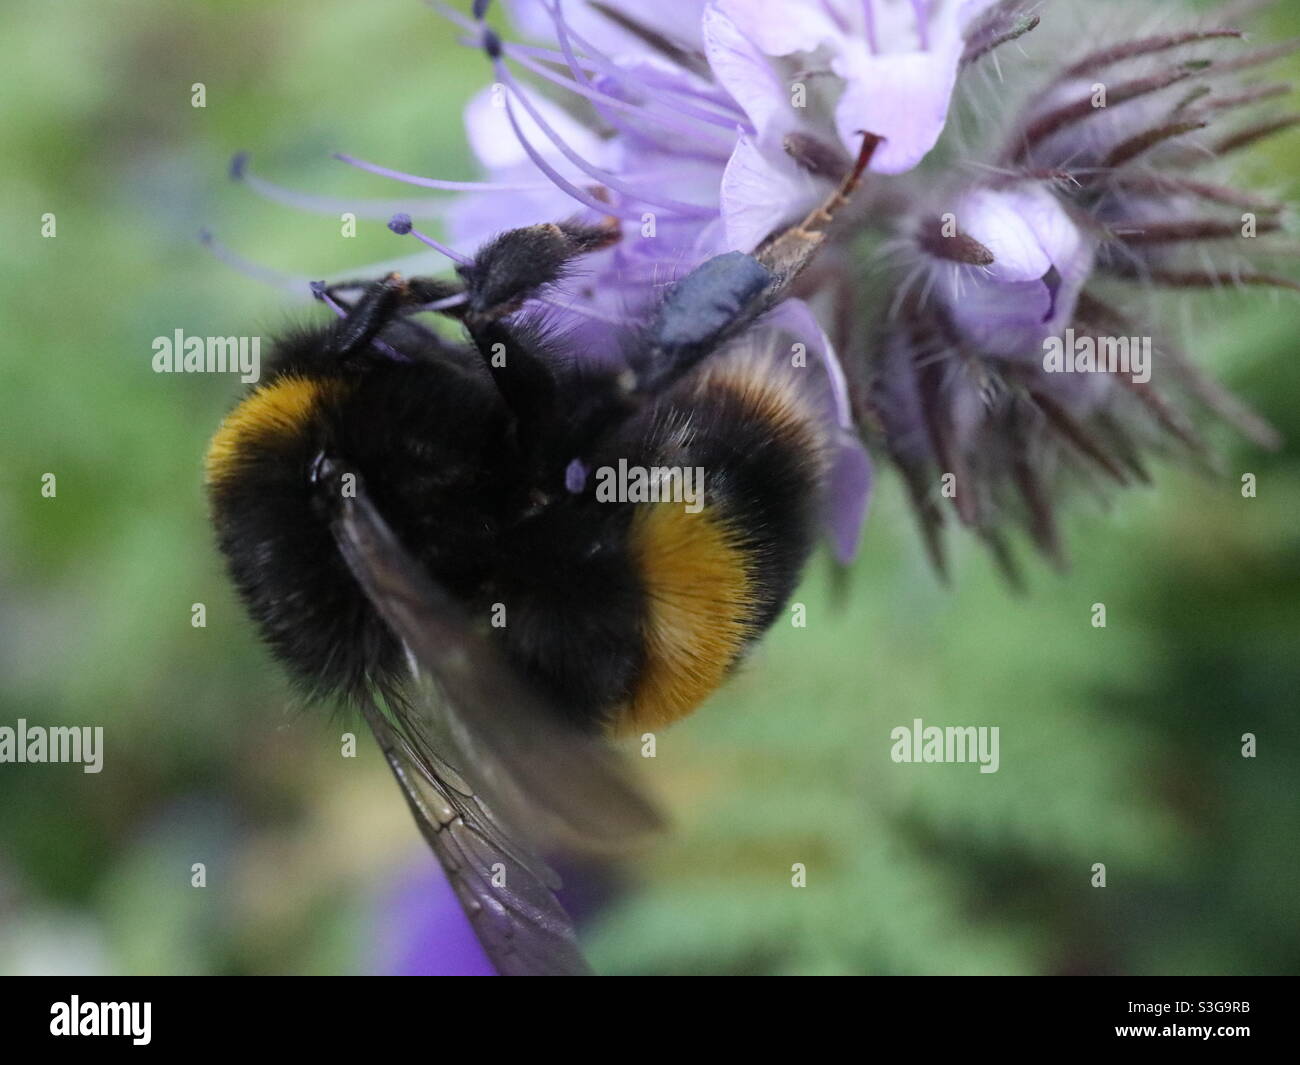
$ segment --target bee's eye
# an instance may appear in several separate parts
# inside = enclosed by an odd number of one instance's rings
[[[308,469],[308,475],[309,481],[313,484],[318,484],[324,473],[324,468],[328,460],[323,451],[317,453],[310,462]]]
[[[317,453],[308,465],[308,480],[314,486],[328,487],[337,484],[341,477],[339,464],[322,450]]]

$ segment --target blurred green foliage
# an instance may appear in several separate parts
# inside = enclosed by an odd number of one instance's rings
[[[355,762],[338,758],[338,733],[355,725],[300,707],[247,628],[211,547],[199,477],[204,444],[237,390],[233,380],[151,373],[151,340],[161,334],[269,333],[298,311],[207,257],[194,237],[201,224],[267,264],[314,276],[393,256],[394,238],[376,221],[341,241],[337,221],[267,204],[224,180],[229,155],[248,148],[263,171],[311,193],[397,194],[327,158],[336,148],[427,175],[472,178],[459,109],[487,80],[486,66],[416,0],[369,3],[11,0],[0,15],[3,315],[0,529],[0,723],[105,725],[105,772],[86,776],[74,766],[0,766],[0,971],[211,972],[366,972],[377,892],[422,849],[368,739]],[[807,629],[780,625],[739,679],[692,720],[662,735],[649,775],[677,819],[673,833],[627,868],[628,885],[587,930],[597,967],[614,972],[1286,972],[1300,964],[1298,733],[1300,602],[1300,366],[1295,299],[1260,293],[1204,297],[1186,311],[1198,358],[1275,421],[1291,444],[1265,455],[1223,434],[1223,477],[1164,466],[1155,485],[1100,508],[1078,500],[1067,522],[1075,564],[1064,578],[1034,571],[1028,596],[1011,595],[973,544],[958,549],[955,588],[941,589],[926,567],[897,481],[882,475],[862,557],[842,602],[823,566],[806,583]],[[1001,771],[981,776],[972,765],[894,765],[888,732],[912,721],[1001,727]],[[1252,160],[1262,184],[1295,198],[1300,140],[1270,141]],[[1300,10],[1275,13],[1279,35],[1300,33]],[[1241,498],[1239,475],[1258,475],[1258,499]],[[194,861],[207,863],[208,888],[189,887]],[[1240,757],[1243,732],[1259,736],[1259,757]],[[40,476],[57,473],[58,498],[41,498]],[[207,604],[207,628],[190,627],[191,603]],[[58,238],[40,238],[43,213],[57,214]],[[1089,625],[1094,602],[1107,604],[1108,628]],[[807,865],[808,887],[790,887],[792,863]],[[1107,864],[1108,887],[1089,886],[1094,862]],[[206,84],[207,107],[191,107],[192,83]]]

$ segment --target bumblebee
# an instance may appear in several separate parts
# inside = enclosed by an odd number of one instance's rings
[[[608,738],[662,727],[690,712],[718,686],[784,608],[814,545],[816,505],[827,475],[828,434],[798,375],[753,351],[751,325],[781,300],[824,238],[824,228],[860,179],[878,139],[866,134],[858,161],[831,198],[800,223],[773,235],[752,255],[733,251],[706,261],[673,285],[650,314],[624,332],[618,367],[563,351],[554,336],[514,312],[579,258],[619,239],[618,225],[566,221],[507,231],[484,246],[452,281],[390,275],[378,281],[316,288],[342,315],[330,326],[279,337],[261,378],[222,422],[206,455],[206,477],[216,538],[238,592],[271,651],[312,695],[346,698],[365,715],[424,835],[445,866],[489,956],[503,973],[575,973],[587,970],[539,851],[589,842],[614,844],[656,827],[658,815],[630,778]],[[602,499],[592,472],[621,467],[700,470],[703,476],[701,505]],[[460,319],[469,343],[452,343],[413,317],[431,307]]]

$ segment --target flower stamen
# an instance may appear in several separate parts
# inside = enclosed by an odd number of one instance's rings
[[[413,227],[411,216],[405,213],[397,213],[392,216],[388,223],[388,228],[397,235],[411,235],[421,242],[457,263],[464,265],[468,265],[472,263],[471,259]]]
[[[509,72],[502,61],[498,60],[495,65],[498,78],[518,101],[547,138],[566,159],[593,179],[633,200],[659,207],[685,217],[710,217],[716,214],[716,209],[687,203],[664,197],[656,197],[627,185],[615,175],[586,161],[559,135],[530,101],[517,80]],[[627,217],[639,219],[639,212]]]
[[[564,18],[559,3],[544,4],[556,25],[558,37],[567,56],[573,54],[570,40],[584,50],[588,62],[617,81],[655,96],[667,107],[705,122],[732,131],[739,125],[746,128],[749,133],[755,132],[742,113],[734,108],[729,108],[730,114],[723,114],[666,97],[658,86],[649,84],[626,69],[618,66],[601,53],[572,29]]]
[[[449,191],[476,192],[508,192],[543,191],[553,187],[549,182],[515,182],[453,181],[429,178],[381,166],[344,153],[334,153],[333,158],[357,169],[383,177],[412,185]]]
[[[263,198],[296,209],[314,213],[336,215],[349,212],[360,218],[383,220],[400,211],[421,217],[439,216],[447,211],[448,205],[446,200],[386,200],[350,199],[302,194],[269,181],[248,171],[249,154],[241,151],[232,158],[228,172],[232,179],[245,185]]]

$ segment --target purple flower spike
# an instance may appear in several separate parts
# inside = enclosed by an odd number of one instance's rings
[[[903,195],[912,205],[903,224],[890,315],[870,370],[870,406],[891,457],[904,474],[931,556],[943,570],[942,512],[949,507],[989,545],[998,564],[1016,579],[1008,528],[1017,524],[1044,555],[1060,566],[1066,558],[1054,504],[1073,479],[1122,485],[1151,480],[1144,444],[1163,435],[1196,453],[1208,447],[1176,397],[1189,394],[1265,446],[1272,436],[1265,423],[1201,374],[1159,323],[1129,318],[1123,285],[1199,289],[1235,284],[1300,288],[1296,282],[1245,266],[1242,253],[1263,249],[1282,209],[1228,184],[1188,173],[1218,152],[1222,158],[1286,124],[1267,122],[1215,139],[1203,133],[1213,120],[1277,95],[1269,86],[1235,84],[1229,76],[1279,57],[1286,49],[1266,48],[1233,56],[1240,31],[1183,29],[1144,38],[1097,41],[1096,50],[1077,56],[1067,31],[1053,40],[1069,65],[1014,90],[1006,78],[987,138],[972,130],[966,143],[987,145],[989,155],[943,177],[930,192],[921,181]],[[1049,23],[1001,4],[977,26],[961,61],[976,62],[997,44]]]

